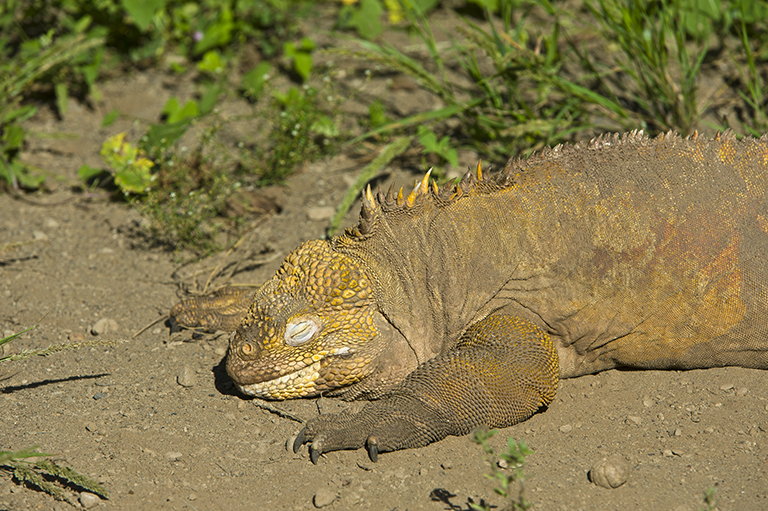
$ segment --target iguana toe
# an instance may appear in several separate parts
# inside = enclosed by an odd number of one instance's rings
[[[316,465],[319,457],[323,452],[323,444],[322,440],[316,440],[309,446],[309,453],[311,462]]]
[[[293,446],[293,453],[297,453],[300,448],[303,444],[307,442],[305,435],[306,428],[303,428],[298,434],[294,441]]]
[[[373,463],[378,462],[378,455],[379,451],[378,446],[378,441],[376,437],[370,436],[367,442],[367,446],[369,457]]]

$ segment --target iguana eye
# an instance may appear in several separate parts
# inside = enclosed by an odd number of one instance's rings
[[[318,318],[312,317],[303,317],[290,320],[287,324],[286,327],[285,337],[286,343],[292,346],[298,346],[303,344],[313,338],[316,333],[320,330],[320,322]]]

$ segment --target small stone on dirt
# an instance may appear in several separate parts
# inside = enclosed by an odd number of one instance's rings
[[[188,388],[197,385],[197,380],[196,375],[194,371],[190,366],[184,366],[181,370],[177,376],[177,382],[180,386]]]
[[[571,425],[564,425],[560,427],[559,430],[562,433],[570,433],[572,430],[573,429]]]
[[[106,318],[102,318],[95,323],[91,329],[91,335],[100,335],[111,332],[117,331],[118,327],[117,322],[113,319]]]
[[[632,423],[636,425],[640,425],[642,422],[642,418],[638,416],[627,416],[627,421]]]
[[[86,429],[90,432],[102,436],[106,436],[106,431],[105,427],[103,423],[91,422],[86,423]]]
[[[316,493],[313,498],[313,503],[316,508],[321,508],[330,505],[337,497],[336,493],[327,488],[323,488]]]
[[[310,220],[318,221],[330,219],[335,213],[335,208],[328,206],[319,206],[307,208],[306,212],[307,216]]]
[[[588,474],[589,479],[596,485],[604,488],[611,489],[617,488],[626,483],[630,475],[630,467],[628,462],[621,456],[617,455],[613,455],[608,457],[605,457],[592,466]]]
[[[79,500],[82,506],[87,509],[94,507],[100,503],[100,498],[96,495],[92,493],[88,492],[82,492],[79,496]]]
[[[179,452],[167,452],[166,454],[165,452],[165,457],[171,461],[178,461],[182,458],[183,454]]]

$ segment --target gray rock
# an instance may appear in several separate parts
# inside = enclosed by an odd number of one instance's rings
[[[313,503],[316,508],[320,508],[325,507],[333,503],[337,497],[337,494],[331,490],[327,488],[323,488],[316,492],[313,498]]]
[[[188,388],[197,385],[197,378],[195,373],[193,369],[189,366],[184,366],[181,370],[177,376],[177,382],[180,386]]]
[[[110,332],[114,332],[118,330],[118,326],[117,322],[113,319],[107,318],[102,318],[95,323],[91,329],[91,335],[100,335],[105,334]]]
[[[588,474],[590,480],[598,486],[609,489],[617,488],[626,483],[630,475],[630,467],[628,462],[622,457],[618,455],[614,455],[605,457],[593,465]]]
[[[84,508],[88,509],[92,508],[96,506],[100,503],[100,498],[96,495],[92,493],[88,492],[82,492],[79,496],[80,503]]]

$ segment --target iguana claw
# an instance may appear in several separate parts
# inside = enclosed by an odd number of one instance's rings
[[[307,440],[305,436],[306,427],[305,429],[304,427],[297,435],[293,443],[293,453],[297,453],[300,448]]]
[[[314,441],[309,447],[309,453],[311,462],[316,465],[319,457],[323,453],[322,442],[320,441]]]
[[[367,444],[367,448],[370,460],[375,463],[378,461],[378,455],[379,451],[378,446],[378,440],[374,437],[369,437]]]

